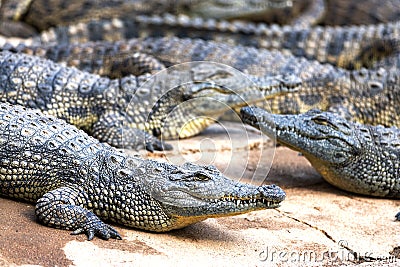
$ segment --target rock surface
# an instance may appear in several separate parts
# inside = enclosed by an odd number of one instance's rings
[[[356,195],[339,190],[325,182],[302,156],[284,147],[275,147],[273,142],[252,129],[244,127],[240,124],[227,123],[210,127],[207,132],[194,138],[170,142],[175,147],[174,151],[165,154],[157,153],[149,156],[159,159],[179,163],[189,160],[197,162],[214,164],[232,178],[257,184],[264,182],[278,184],[287,192],[287,198],[279,209],[253,212],[243,215],[207,220],[180,230],[160,234],[146,232],[115,226],[124,239],[104,241],[96,238],[89,243],[84,235],[72,236],[66,231],[46,227],[36,222],[34,215],[34,205],[0,198],[0,266],[22,265],[61,266],[75,265],[80,266],[147,266],[152,265],[175,266],[340,266],[348,265],[375,266],[400,266],[400,238],[397,233],[400,223],[393,220],[399,208],[397,200],[373,198]]]

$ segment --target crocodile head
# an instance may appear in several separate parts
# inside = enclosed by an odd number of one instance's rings
[[[142,171],[140,183],[145,192],[150,196],[154,205],[159,207],[159,214],[163,214],[168,218],[159,224],[164,224],[162,228],[158,229],[151,228],[154,231],[165,231],[180,228],[199,221],[209,218],[235,215],[261,209],[277,208],[285,198],[285,194],[283,190],[275,185],[267,185],[257,186],[238,182],[225,177],[219,170],[212,166],[202,166],[191,163],[186,163],[181,166],[178,166],[151,160],[146,160],[141,163],[137,170]]]
[[[381,164],[384,156],[375,143],[370,126],[365,126],[348,121],[333,113],[313,109],[303,114],[295,115],[277,115],[268,113],[259,108],[246,107],[241,109],[241,117],[244,122],[257,128],[272,138],[276,138],[277,142],[302,153],[310,162],[315,169],[330,183],[344,190],[367,195],[384,196],[390,194],[389,189],[385,186],[388,182],[392,171],[391,162],[384,158],[385,164]]]
[[[241,117],[244,122],[260,130],[267,135],[273,138],[276,138],[277,142],[289,147],[301,153],[308,158],[314,158],[326,164],[343,164],[348,160],[358,155],[361,149],[361,144],[354,132],[351,123],[335,114],[314,109],[302,114],[296,115],[278,115],[269,113],[260,108],[250,107],[241,108]]]
[[[147,130],[153,133],[154,136],[164,139],[174,139],[190,137],[200,132],[215,121],[228,110],[243,107],[279,95],[297,91],[301,84],[301,80],[297,77],[291,74],[283,76],[269,76],[258,78],[249,75],[247,81],[241,81],[241,85],[233,89],[229,86],[224,86],[212,81],[210,82],[197,82],[180,85],[170,90],[161,97],[154,105],[147,119]]]

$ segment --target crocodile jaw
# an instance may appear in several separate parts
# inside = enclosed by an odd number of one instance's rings
[[[187,206],[187,207],[168,205],[170,204],[160,203],[164,207],[164,211],[171,216],[172,223],[169,228],[162,229],[162,231],[169,231],[169,230],[182,228],[189,225],[209,218],[232,216],[245,213],[256,210],[278,208],[286,196],[284,191],[277,186],[273,185],[267,185],[256,187],[248,185],[252,193],[246,196],[239,196],[229,195],[215,199],[203,199],[199,200],[202,204],[198,206]],[[246,184],[241,184],[241,188],[246,187]]]
[[[322,112],[318,110],[311,110],[305,113],[297,115],[281,115],[271,114],[262,109],[253,107],[246,107],[241,109],[241,117],[244,122],[260,130],[268,136],[275,139],[280,143],[292,149],[300,152],[310,160],[315,160],[321,164],[328,165],[342,164],[356,157],[361,149],[361,143],[358,136],[352,129],[353,125],[340,117],[328,112]]]

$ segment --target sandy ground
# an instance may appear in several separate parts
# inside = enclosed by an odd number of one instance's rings
[[[89,243],[84,235],[72,236],[66,231],[49,228],[35,222],[34,205],[0,198],[0,265],[81,266],[223,266],[341,266],[349,265],[374,266],[400,266],[400,258],[396,258],[400,250],[400,238],[397,233],[400,223],[393,220],[399,208],[397,200],[380,199],[360,196],[339,190],[325,182],[302,156],[284,147],[275,148],[274,143],[253,130],[248,131],[238,124],[231,123],[212,127],[205,133],[192,139],[171,142],[176,149],[166,154],[157,153],[150,156],[177,163],[187,160],[214,164],[232,178],[257,184],[264,182],[278,184],[287,192],[287,198],[280,208],[272,210],[255,211],[244,215],[207,220],[180,230],[159,234],[146,232],[115,226],[124,239],[104,241],[96,238]]]

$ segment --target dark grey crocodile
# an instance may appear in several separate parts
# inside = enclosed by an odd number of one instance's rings
[[[85,71],[108,75],[110,67],[106,67],[113,65],[112,61],[120,62],[131,58],[136,53],[141,53],[153,56],[154,60],[158,60],[167,67],[184,62],[199,61],[212,61],[226,64],[246,73],[259,76],[272,75],[280,75],[284,73],[292,73],[305,80],[315,80],[327,77],[327,75],[338,77],[349,75],[348,71],[333,66],[329,64],[322,64],[316,61],[285,54],[278,51],[273,51],[238,45],[234,45],[213,41],[207,41],[199,39],[168,37],[151,37],[147,38],[136,38],[113,42],[100,41],[96,42],[81,42],[74,40],[72,44],[65,43],[57,38],[56,44],[43,44],[37,45],[21,43],[17,45],[9,44],[5,38],[1,44],[3,50],[8,50],[36,55],[50,59],[56,62],[62,62]]]
[[[149,1],[139,0],[124,0],[100,1],[86,0],[82,1],[74,0],[69,1],[67,6],[63,0],[5,0],[1,2],[0,16],[2,20],[8,22],[12,21],[22,23],[28,27],[42,31],[55,26],[66,25],[78,22],[86,22],[92,19],[121,17],[130,18],[140,15],[150,15],[157,16],[159,21],[163,21],[163,15],[168,13],[174,16],[184,15],[189,17],[185,20],[197,21],[197,25],[201,27],[208,27],[199,23],[199,19],[210,19],[217,20],[223,24],[229,24],[228,20],[241,20],[241,24],[247,21],[264,22],[269,24],[292,25],[299,27],[309,27],[313,25],[360,25],[384,23],[398,20],[400,9],[400,0],[386,0],[383,6],[380,0],[353,1],[343,0],[284,0],[250,1],[182,0],[169,1],[153,0]],[[233,22],[229,27],[235,26]],[[18,30],[13,36],[18,35]]]
[[[46,225],[63,229],[73,230],[73,234],[85,233],[90,241],[95,235],[105,239],[121,237],[116,230],[101,220],[109,221],[135,228],[159,232],[180,228],[208,218],[234,215],[256,210],[278,207],[285,197],[285,193],[279,187],[272,185],[255,186],[236,182],[227,178],[213,166],[201,166],[190,163],[178,166],[127,155],[87,135],[82,131],[64,121],[37,111],[0,102],[0,195],[36,203],[35,213],[39,221]]]
[[[272,76],[284,73],[291,73],[302,79],[301,88],[295,92],[277,96],[267,100],[265,105],[272,113],[286,114],[301,113],[313,108],[338,112],[358,122],[370,124],[382,124],[388,126],[395,125],[400,126],[400,112],[394,108],[400,101],[400,89],[399,68],[395,66],[370,70],[363,69],[355,71],[350,71],[335,67],[331,65],[283,54],[279,52],[240,46],[236,46],[210,41],[195,39],[165,38],[147,38],[145,39],[134,39],[114,43],[98,42],[82,44],[29,47],[22,45],[18,47],[3,47],[14,51],[40,55],[55,61],[63,62],[89,71],[105,73],[112,59],[117,62],[129,59],[138,51],[153,55],[165,65],[170,66],[181,62],[194,61],[211,61],[226,64],[249,74],[261,76]]]
[[[301,115],[277,115],[271,114],[260,108],[244,107],[241,111],[241,117],[244,122],[259,129],[265,134],[277,140],[281,144],[300,152],[310,161],[312,165],[323,177],[328,182],[346,191],[367,195],[385,197],[400,197],[400,143],[399,139],[400,131],[397,127],[387,128],[380,126],[369,126],[351,122],[333,113],[316,110],[311,110]]]
[[[157,15],[153,16],[142,15],[131,18],[98,19],[71,25],[56,27],[42,33],[31,41],[35,44],[40,45],[48,43],[57,44],[107,40],[112,41],[142,37],[176,36],[182,38],[200,38],[204,40],[211,40],[231,44],[250,46],[260,48],[279,50],[285,53],[308,58],[350,69],[358,69],[362,67],[370,67],[375,61],[399,51],[396,40],[400,38],[399,21],[380,24],[339,27],[324,27],[320,26],[307,28],[259,24],[244,22],[228,22],[224,23],[213,20],[201,19],[194,20],[184,16],[175,16],[166,14],[161,17]],[[374,50],[374,58],[365,57],[371,49]]]
[[[261,23],[257,24],[245,21],[228,21],[211,19],[213,11],[219,10],[227,13],[244,14],[247,10],[264,12],[275,6],[292,5],[291,1],[271,1],[256,2],[250,1],[244,6],[242,1],[233,1],[228,3],[211,0],[206,3],[202,1],[187,1],[183,0],[168,2],[155,0],[151,1],[136,0],[126,1],[117,0],[109,1],[74,1],[67,6],[62,1],[34,0],[21,1],[9,0],[3,4],[6,13],[12,13],[3,17],[27,22],[28,26],[32,26],[42,31],[52,26],[56,28],[44,33],[33,42],[38,43],[54,42],[58,44],[68,42],[72,43],[104,40],[113,41],[137,37],[154,36],[152,37],[170,36],[198,38],[270,49],[277,49],[287,53],[336,65],[344,68],[357,69],[371,66],[375,61],[398,52],[399,26],[400,0],[388,0],[386,5],[381,5],[379,0],[355,1],[330,1],[318,0],[300,1],[311,9],[310,14],[303,10],[295,12],[303,15],[293,22],[295,26],[280,26]],[[304,21],[309,21],[317,17],[323,17],[323,13],[336,19],[342,14],[352,26],[342,27],[301,27]],[[189,8],[189,14],[192,8],[204,17],[191,17],[183,14],[185,7]],[[325,25],[331,24],[328,19],[321,23]],[[277,17],[294,17],[282,14]],[[295,5],[305,5],[296,1]],[[17,30],[11,30],[17,36]],[[365,54],[374,56],[366,58]],[[341,14],[335,17],[335,13]],[[368,53],[372,49],[374,53]]]
[[[226,18],[234,16],[246,16],[252,14],[261,14],[265,13],[272,14],[276,11],[289,6],[292,4],[291,0],[270,0],[261,2],[249,1],[234,1],[223,3],[220,1],[211,0],[206,2],[199,0],[176,0],[172,1],[154,0],[112,0],[108,1],[88,0],[72,0],[67,3],[62,0],[3,0],[1,3],[0,15],[1,21],[19,23],[19,28],[24,31],[8,32],[14,36],[21,36],[20,33],[26,31],[25,27],[33,29],[32,34],[36,31],[39,32],[55,26],[66,25],[78,22],[86,22],[91,19],[120,17],[133,18],[138,15],[156,15],[161,17],[162,14],[168,13],[176,15],[179,14],[201,15],[202,11],[208,11],[206,17],[217,17],[217,13]],[[5,25],[6,31],[9,25]]]
[[[384,23],[391,22],[399,20],[400,14],[400,0],[386,0],[384,3],[380,0],[353,1],[345,0],[341,1],[335,0],[325,0],[325,9],[326,11],[320,23],[322,25],[362,25]]]
[[[229,70],[219,69],[217,64],[208,65],[201,62],[169,69],[150,79],[151,75],[131,76],[113,80],[60,65],[48,60],[20,53],[16,54],[5,51],[0,53],[0,78],[2,85],[0,92],[1,101],[39,109],[48,114],[56,116],[86,131],[101,141],[106,142],[116,147],[139,149],[144,146],[147,150],[170,148],[152,135],[170,139],[195,135],[214,121],[210,120],[203,117],[217,118],[219,113],[221,116],[228,107],[239,107],[273,95],[296,90],[302,81],[291,75],[284,76],[252,78],[238,80],[228,88],[219,85],[211,81],[207,77],[230,75]],[[217,102],[225,104],[223,108],[209,108],[201,103],[209,103],[211,98]],[[174,117],[165,111],[170,111],[178,109],[179,114]],[[168,122],[164,119],[169,115],[175,119]],[[188,102],[179,109],[177,105]],[[186,123],[191,119],[193,123]]]
[[[253,5],[249,4],[245,5],[244,1],[219,1],[211,0],[209,1],[199,1],[190,6],[188,13],[183,10],[180,12],[192,16],[200,16],[204,18],[229,19],[240,19],[248,21],[261,22],[265,22],[270,24],[291,25],[298,27],[309,27],[317,25],[330,25],[334,26],[343,25],[362,25],[392,22],[399,19],[400,11],[400,0],[387,0],[383,2],[380,0],[367,0],[363,1],[353,0],[295,0],[286,2],[282,1],[280,5],[272,5],[271,1],[254,1]],[[263,9],[266,5],[278,8]],[[247,13],[245,7],[250,6]],[[213,8],[208,8],[211,4]]]

